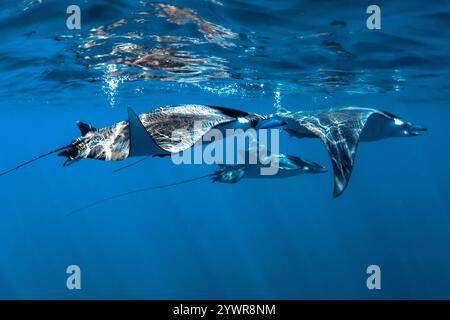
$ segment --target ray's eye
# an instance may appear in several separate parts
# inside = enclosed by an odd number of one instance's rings
[[[256,126],[258,123],[258,119],[254,119],[256,118],[252,119],[251,118],[250,125],[252,128],[256,127]]]

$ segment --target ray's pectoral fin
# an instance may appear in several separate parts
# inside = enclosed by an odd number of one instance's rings
[[[334,189],[333,196],[336,197],[340,196],[346,188],[350,180],[354,164],[357,147],[358,146],[359,134],[356,136],[350,133],[349,135],[342,133],[338,128],[335,133],[332,132],[328,133],[329,136],[322,139],[326,146],[331,159],[334,175]]]
[[[335,198],[341,195],[347,187],[351,177],[355,160],[356,150],[358,146],[359,138],[364,125],[362,122],[360,125],[349,126],[347,122],[336,123],[328,122],[327,119],[321,119],[323,122],[309,122],[306,128],[318,136],[326,146],[330,157],[334,175],[334,188],[333,195]]]
[[[334,175],[334,191],[333,196],[337,197],[343,193],[347,186],[351,177],[358,145],[361,135],[365,129],[367,121],[375,111],[371,109],[363,109],[347,108],[340,110],[314,113],[307,115],[300,115],[297,120],[297,124],[321,139],[326,146],[331,159]]]
[[[167,154],[167,152],[160,147],[155,143],[153,139],[147,131],[136,113],[130,108],[128,108],[129,129],[130,141],[130,145],[129,156],[137,156],[156,155]]]

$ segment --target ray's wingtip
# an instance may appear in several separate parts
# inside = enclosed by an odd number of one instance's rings
[[[346,189],[347,186],[345,186],[341,188],[340,188],[336,186],[335,187],[333,191],[333,198],[337,198],[341,196]]]
[[[333,198],[335,199],[339,197],[339,196],[343,193],[334,191],[333,194]]]

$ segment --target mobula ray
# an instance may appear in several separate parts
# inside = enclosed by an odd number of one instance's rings
[[[300,138],[320,138],[326,146],[331,159],[334,173],[334,197],[339,196],[344,191],[348,184],[350,179],[355,159],[358,143],[360,142],[374,141],[392,137],[402,137],[417,136],[421,132],[425,131],[426,128],[414,125],[388,112],[380,111],[375,109],[355,107],[343,107],[327,110],[305,111],[291,112],[283,108],[278,108],[276,113],[273,117],[285,123],[283,129],[292,136]]]
[[[98,200],[78,209],[71,211],[73,213],[87,209],[112,200],[138,193],[181,185],[210,177],[213,182],[233,184],[245,179],[269,179],[286,178],[304,174],[324,173],[328,171],[323,166],[314,162],[308,161],[296,156],[283,154],[274,154],[269,151],[259,153],[256,157],[265,157],[252,163],[249,162],[251,152],[256,152],[253,150],[242,151],[246,163],[229,165],[225,164],[220,164],[218,170],[213,173],[173,183],[166,184],[141,188],[111,196]],[[269,162],[272,166],[275,162],[278,167],[276,174],[270,175],[261,175],[261,168],[267,165]]]
[[[161,107],[138,116],[132,109],[128,107],[128,120],[119,122],[110,126],[98,129],[88,124],[81,122],[77,123],[82,135],[66,146],[59,148],[25,162],[13,168],[0,173],[1,176],[49,155],[58,152],[60,156],[66,157],[65,166],[80,159],[91,158],[99,160],[122,160],[130,157],[141,156],[167,156],[171,154],[186,150],[191,147],[213,128],[224,130],[231,128],[235,129],[239,128],[245,130],[250,128],[261,129],[276,127],[282,125],[278,120],[233,109],[215,106],[193,105],[178,105]]]

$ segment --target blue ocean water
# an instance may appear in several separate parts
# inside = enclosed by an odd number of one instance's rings
[[[2,150],[0,154],[0,171],[66,144],[79,135],[76,120],[83,120],[99,128],[127,118],[127,106],[141,113],[163,105],[193,103],[224,106],[264,114],[273,113],[277,104],[294,111],[353,105],[383,109],[430,129],[423,135],[405,139],[389,139],[360,145],[350,185],[341,197],[332,199],[332,173],[280,179],[244,180],[235,185],[215,184],[205,180],[117,199],[69,216],[71,210],[110,195],[143,187],[168,183],[207,174],[217,168],[205,165],[175,165],[163,158],[151,159],[119,173],[111,172],[129,162],[84,161],[62,168],[63,159],[53,155],[0,178],[0,298],[11,299],[348,299],[450,298],[450,154],[449,150],[450,44],[450,3],[446,1],[376,1],[381,10],[381,30],[369,30],[366,25],[368,1],[294,1],[206,0],[154,3],[143,1],[11,0],[0,3],[0,120],[2,124]],[[332,167],[325,148],[319,140],[301,140],[282,135],[281,150]],[[81,269],[82,290],[66,289],[66,267],[77,264]],[[69,30],[66,25],[68,5],[77,4],[81,10],[81,30]],[[367,266],[378,265],[381,269],[381,290],[367,290]]]

